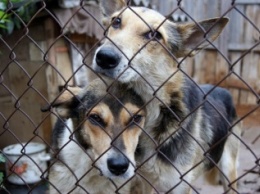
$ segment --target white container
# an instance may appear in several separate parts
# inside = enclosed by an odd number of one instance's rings
[[[27,144],[23,142],[23,146],[20,144],[9,145],[2,150],[6,158],[6,171],[9,182],[20,185],[29,184],[35,183],[41,181],[41,176],[45,178],[47,177],[47,172],[45,172],[47,168],[47,161],[50,160],[50,155],[46,153],[46,146],[41,143],[32,142]],[[43,172],[45,174],[42,176]]]

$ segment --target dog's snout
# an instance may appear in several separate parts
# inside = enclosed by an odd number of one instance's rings
[[[109,48],[104,48],[100,50],[99,50],[96,55],[96,61],[97,65],[104,69],[111,69],[115,67],[119,64],[120,60],[120,57],[113,49]]]
[[[117,176],[124,174],[127,170],[129,166],[129,161],[125,156],[121,155],[120,156],[111,158],[110,157],[107,161],[108,168],[110,172]]]

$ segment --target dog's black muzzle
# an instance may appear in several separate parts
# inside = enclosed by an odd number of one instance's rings
[[[129,165],[129,161],[123,154],[119,153],[117,153],[116,156],[114,156],[110,158],[108,158],[107,163],[108,168],[111,173],[117,176],[124,174],[128,169]]]
[[[103,69],[111,69],[116,67],[119,63],[121,59],[121,58],[115,50],[109,47],[104,47],[106,48],[102,48],[97,52],[96,57],[96,64],[102,68]]]

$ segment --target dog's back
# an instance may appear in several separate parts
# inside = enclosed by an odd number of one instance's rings
[[[236,112],[232,98],[232,97],[229,91],[221,87],[216,87],[212,85],[208,84],[204,85],[200,85],[201,89],[207,94],[209,91],[209,96],[216,100],[218,102],[222,104],[225,108],[225,110],[227,114],[225,118],[231,123],[235,120],[237,116]]]

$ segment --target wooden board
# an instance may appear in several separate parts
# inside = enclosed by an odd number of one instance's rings
[[[219,64],[216,63],[217,61],[218,56],[216,51],[205,51],[205,55],[202,61],[204,73],[204,82],[202,83],[210,83],[208,84],[216,83],[218,74],[217,73],[216,69]]]
[[[234,82],[240,83],[242,84],[238,76],[242,75],[241,74],[241,60],[240,60],[234,65],[234,61],[235,63],[240,56],[241,56],[240,52],[231,52],[230,55],[231,64],[235,66],[233,67],[233,71],[237,74],[232,74],[228,80],[229,83],[231,80],[231,79],[236,81]],[[230,88],[231,93],[233,97],[234,102],[235,104],[239,104],[240,100],[240,89],[238,88]]]
[[[205,63],[203,63],[205,56],[205,52],[207,51],[202,51],[198,53],[198,54],[194,56],[194,72],[193,77],[196,82],[201,83],[205,83],[205,79],[204,75],[203,64]]]
[[[245,7],[241,5],[237,5],[236,7],[237,10],[232,9],[230,13],[230,21],[228,25],[229,29],[229,44],[243,44],[243,35],[244,33],[242,29],[244,29],[244,19],[241,14],[237,11],[238,9],[240,12],[244,13],[245,11]]]
[[[58,74],[57,72],[57,83],[55,83],[55,85],[62,86],[66,84],[71,85],[75,84],[74,83],[74,79],[73,76],[71,60],[69,54],[69,49],[66,44],[65,40],[62,38],[61,38],[57,40],[53,46],[54,46],[55,54],[55,63],[53,64],[58,72],[60,73]]]
[[[42,62],[40,61],[37,62],[19,61],[19,64],[13,63],[9,65],[9,71],[10,89],[16,97],[10,102],[6,102],[1,104],[2,112],[7,120],[3,119],[1,121],[2,126],[8,119],[8,130],[1,137],[1,147],[11,144],[17,143],[18,141],[23,142],[31,140],[32,141],[43,141],[49,144],[50,140],[50,131],[47,130],[52,128],[48,119],[41,126],[40,124],[44,116],[40,109],[43,104],[46,103],[42,96],[47,96],[45,77],[44,71],[41,72],[41,68]],[[37,73],[34,77],[35,71]],[[20,64],[23,68],[19,67]]]
[[[255,93],[259,92],[254,89],[256,89],[255,84],[257,83],[250,83],[250,80],[259,80],[258,67],[258,63],[260,59],[259,54],[252,53],[250,56],[251,56],[251,61],[250,59],[248,70],[249,68],[249,74],[250,74],[247,80],[249,80],[249,83],[252,88],[255,91],[250,91],[247,98],[247,104],[256,104],[257,102],[257,96],[253,93],[257,92]]]

